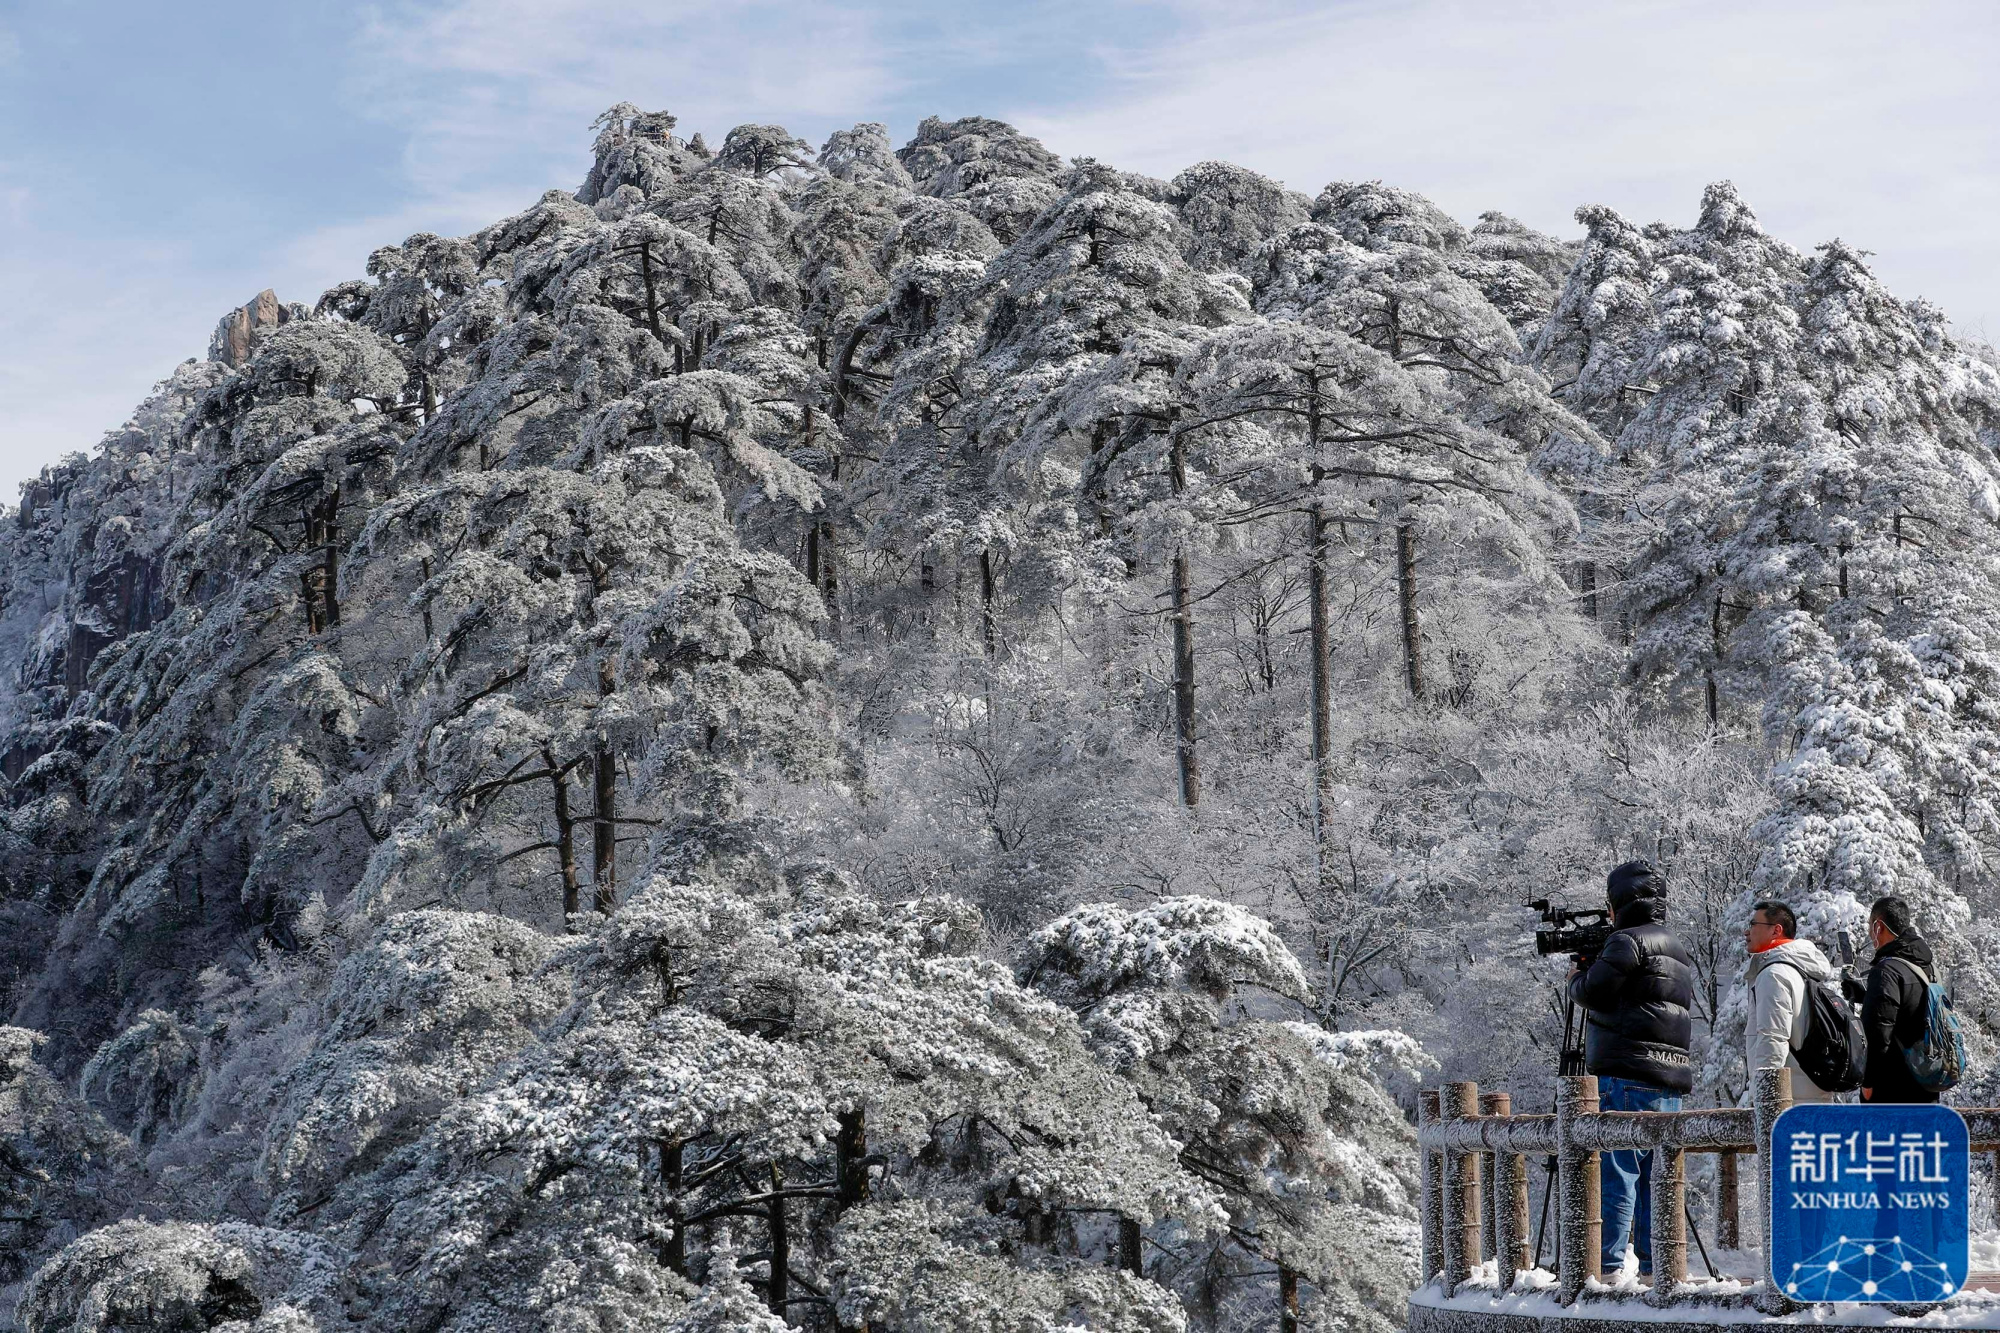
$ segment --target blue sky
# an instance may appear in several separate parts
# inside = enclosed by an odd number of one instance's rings
[[[1566,236],[1578,203],[1606,202],[1638,220],[1689,221],[1706,181],[1733,178],[1770,228],[1801,247],[1837,236],[1868,249],[1894,291],[1939,301],[1968,333],[2000,338],[2000,251],[1989,238],[2000,207],[2000,105],[1989,74],[2000,51],[2000,6],[1984,0],[1343,0],[1101,0],[1093,5],[634,0],[397,0],[368,6],[315,0],[0,0],[0,495],[62,453],[88,447],[180,359],[201,354],[217,317],[267,285],[295,301],[360,272],[369,250],[415,231],[466,232],[583,177],[592,117],[620,99],[669,110],[716,142],[735,123],[776,120],[816,143],[835,127],[880,119],[900,143],[924,114],[1001,116],[1041,136],[1052,148],[1163,176],[1207,157],[1234,159],[1311,192],[1330,179],[1382,179],[1426,192],[1464,220],[1494,207]]]

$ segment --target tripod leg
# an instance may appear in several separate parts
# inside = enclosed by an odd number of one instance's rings
[[[1551,1157],[1545,1160],[1545,1186],[1538,1224],[1535,1248],[1534,1267],[1539,1268],[1546,1234],[1546,1226],[1551,1198],[1556,1188],[1555,1158]]]
[[[1684,1203],[1684,1212],[1687,1226],[1695,1241],[1711,1280],[1719,1277],[1707,1252],[1701,1234],[1695,1221],[1690,1207]]]

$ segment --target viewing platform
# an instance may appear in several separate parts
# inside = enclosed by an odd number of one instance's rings
[[[2000,1267],[2000,1236],[1974,1237],[1971,1279],[1949,1298],[1928,1304],[1800,1303],[1769,1283],[1761,1248],[1748,1247],[1741,1227],[1742,1183],[1752,1187],[1757,1217],[1771,1216],[1771,1127],[1792,1103],[1790,1070],[1758,1072],[1751,1107],[1669,1112],[1600,1112],[1596,1078],[1560,1077],[1554,1114],[1514,1115],[1507,1094],[1481,1095],[1474,1083],[1456,1083],[1420,1092],[1418,1133],[1422,1185],[1421,1282],[1409,1299],[1409,1333],[1604,1333],[1637,1327],[1655,1333],[1764,1325],[2000,1329],[2000,1274],[1979,1271]],[[1632,1274],[1600,1273],[1602,1217],[1598,1153],[1625,1149],[1651,1153],[1654,1285],[1640,1286]],[[1689,1273],[1688,1155],[1716,1155],[1715,1225],[1699,1276]],[[1537,1266],[1530,1220],[1530,1158],[1555,1160],[1555,1177],[1540,1229],[1555,1240],[1555,1270]],[[1967,1123],[1974,1154],[2000,1152],[2000,1108],[1957,1108]],[[1755,1165],[1750,1181],[1741,1181],[1738,1164],[1747,1155]]]

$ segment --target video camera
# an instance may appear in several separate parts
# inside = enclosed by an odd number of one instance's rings
[[[1534,941],[1538,955],[1572,954],[1580,959],[1597,956],[1614,930],[1608,909],[1569,909],[1552,904],[1545,898],[1529,902],[1525,905],[1537,911],[1543,924],[1535,930]]]

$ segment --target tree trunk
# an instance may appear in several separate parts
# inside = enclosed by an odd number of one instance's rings
[[[785,1200],[781,1197],[773,1197],[769,1203],[770,1263],[770,1278],[767,1291],[767,1307],[776,1317],[784,1318],[789,1299],[789,1231]],[[770,1172],[771,1188],[775,1196],[783,1187],[783,1174],[778,1166],[772,1165]]]
[[[651,259],[649,243],[639,246],[647,309],[647,321],[649,329],[664,350],[668,343],[660,320],[655,275]]]
[[[1330,581],[1328,567],[1328,525],[1316,501],[1309,511],[1307,523],[1310,596],[1310,633],[1312,660],[1312,688],[1311,715],[1314,776],[1314,838],[1319,882],[1323,886],[1328,878],[1327,820],[1333,793],[1331,697]],[[1323,470],[1315,468],[1317,481]]]
[[[1711,620],[1711,632],[1713,663],[1706,672],[1706,701],[1708,722],[1712,729],[1719,725],[1719,699],[1716,674],[1716,667],[1720,662],[1723,650],[1723,636],[1721,620],[1722,608],[1721,597],[1718,593],[1713,606]]]
[[[554,815],[557,827],[557,846],[563,886],[563,914],[566,924],[580,909],[580,880],[576,857],[574,830],[575,821],[571,814],[566,770],[558,766],[550,750],[544,749],[542,753],[544,762],[552,776]]]
[[[990,659],[997,655],[997,628],[995,598],[996,591],[994,574],[989,549],[981,548],[979,563],[981,585],[982,632],[985,654]]]
[[[424,604],[422,612],[422,625],[427,643],[434,638],[432,612],[428,598]],[[433,570],[431,558],[426,556],[420,561],[423,580],[427,585],[433,576]]]
[[[1298,1333],[1299,1323],[1298,1273],[1280,1262],[1278,1272],[1280,1311],[1280,1333]]]
[[[837,642],[841,639],[843,623],[840,596],[840,577],[836,527],[824,509],[818,526],[819,538],[819,573],[816,581],[828,614],[830,637]],[[831,461],[829,471],[834,487],[838,487],[841,474],[841,458],[836,454]]]
[[[1121,1216],[1119,1220],[1119,1265],[1122,1270],[1136,1276],[1143,1276],[1143,1231],[1137,1219]]]
[[[1189,560],[1184,551],[1177,551],[1172,562],[1172,589],[1175,717],[1181,800],[1187,808],[1199,805],[1200,777],[1197,743],[1195,701],[1195,666],[1192,642],[1191,573]]]
[[[304,541],[302,552],[309,557],[316,552],[319,556],[318,563],[308,563],[300,572],[301,591],[309,634],[317,634],[340,623],[336,584],[338,574],[337,534],[339,491],[337,484],[335,489],[318,504],[307,509],[304,514]]]
[[[668,1192],[667,1221],[672,1233],[662,1246],[662,1262],[673,1272],[683,1277],[688,1276],[684,1211],[681,1196],[684,1180],[684,1148],[679,1140],[663,1140],[659,1145],[662,1184]]]
[[[1599,611],[1598,607],[1596,567],[1594,562],[1586,560],[1579,563],[1578,575],[1582,606],[1585,615],[1594,623],[1598,620]]]
[[[1328,568],[1328,526],[1319,492],[1327,477],[1320,451],[1323,419],[1316,370],[1304,376],[1308,393],[1307,444],[1312,454],[1314,494],[1307,514],[1312,682],[1311,718],[1314,777],[1313,824],[1317,879],[1321,893],[1329,879],[1326,825],[1332,799],[1331,648],[1330,572]],[[1268,634],[1260,623],[1260,649],[1266,649]]]
[[[1197,748],[1195,674],[1192,623],[1191,563],[1185,547],[1178,547],[1171,562],[1171,596],[1173,631],[1175,717],[1180,794],[1184,806],[1191,809],[1199,805],[1200,775]],[[1170,451],[1170,479],[1176,497],[1186,488],[1185,444],[1178,431],[1173,435]]]
[[[1417,607],[1416,536],[1413,523],[1403,522],[1397,526],[1397,571],[1406,683],[1413,698],[1422,699],[1424,692],[1424,682],[1419,618]]]
[[[837,642],[842,638],[843,623],[840,596],[840,578],[835,525],[829,521],[819,523],[819,577],[818,584],[828,615],[830,637]]]
[[[837,1189],[836,1212],[842,1212],[866,1200],[869,1195],[865,1117],[865,1111],[859,1108],[839,1115],[836,1147],[837,1169]]]
[[[339,574],[338,517],[340,502],[340,489],[337,482],[325,501],[320,539],[323,544],[323,568],[326,623],[328,627],[337,627],[341,622],[337,583]]]
[[[325,574],[322,566],[312,565],[300,570],[300,592],[309,635],[318,635],[324,629],[323,608],[323,590],[320,583]],[[81,688],[79,682],[72,688]]]
[[[617,808],[616,757],[607,740],[599,742],[593,757],[594,822],[593,842],[594,908],[601,914],[610,915],[616,904],[616,813]],[[616,685],[608,660],[599,667],[600,698],[613,694]]]

